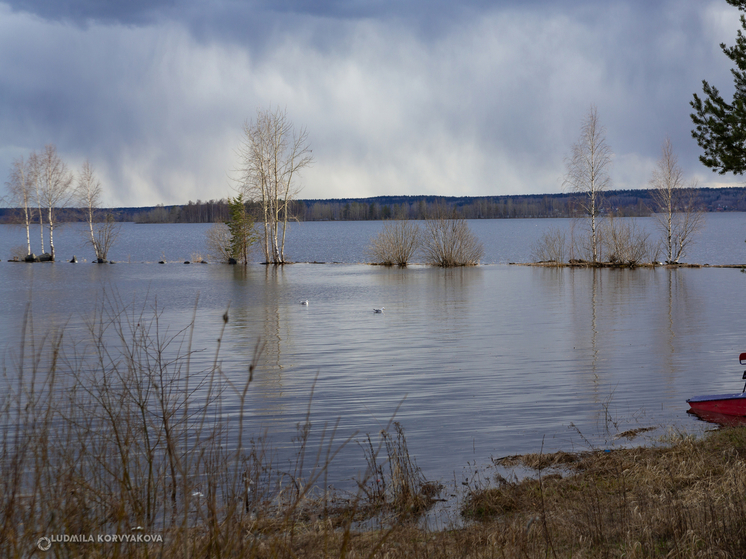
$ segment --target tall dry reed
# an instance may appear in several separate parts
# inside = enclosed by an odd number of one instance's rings
[[[354,519],[327,523],[328,504],[336,499],[327,494],[327,467],[349,441],[335,441],[336,426],[322,431],[317,449],[309,449],[310,419],[299,427],[294,464],[287,472],[279,469],[265,440],[250,436],[255,426],[246,424],[248,396],[262,348],[258,343],[238,379],[222,370],[220,350],[230,312],[226,311],[211,364],[195,367],[197,350],[193,348],[194,316],[185,329],[170,331],[156,305],[137,309],[110,295],[86,324],[85,335],[73,340],[64,326],[37,337],[30,305],[27,309],[16,352],[7,351],[3,363],[3,381],[7,389],[0,405],[0,557],[27,557],[46,548],[59,556],[212,557],[293,556],[311,526],[331,536],[338,530],[350,532]],[[343,555],[350,539],[334,540],[334,555]],[[230,416],[223,409],[228,397],[239,411]],[[345,506],[358,500],[354,495]]]

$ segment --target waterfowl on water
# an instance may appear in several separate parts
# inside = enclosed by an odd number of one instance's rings
[[[300,303],[301,305],[305,305],[305,306],[309,305],[309,301],[307,300],[301,300]]]
[[[385,307],[380,307],[382,308],[375,308],[373,309],[374,313],[383,313],[383,312],[385,309]]]

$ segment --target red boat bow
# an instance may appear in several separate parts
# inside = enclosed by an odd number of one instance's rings
[[[744,385],[744,391],[739,393],[708,395],[694,397],[687,400],[693,413],[702,416],[702,414],[720,414],[728,416],[746,417],[746,385]],[[739,354],[739,363],[746,366],[746,353]],[[746,370],[742,378],[746,381]]]

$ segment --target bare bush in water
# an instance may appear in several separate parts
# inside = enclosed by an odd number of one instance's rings
[[[622,220],[618,218],[610,217],[604,223],[600,237],[604,258],[611,263],[630,265],[634,265],[644,262],[649,262],[655,258],[657,251],[653,243],[649,242],[649,234],[638,228],[635,220]]]
[[[422,249],[427,263],[443,267],[470,266],[478,265],[484,254],[484,249],[482,244],[469,228],[465,220],[457,215],[455,211],[449,212],[446,208],[438,207],[426,221],[422,241]]]
[[[538,241],[532,246],[531,251],[533,261],[538,262],[546,262],[560,264],[566,261],[567,247],[567,242],[565,233],[557,228],[551,228],[542,235]]]
[[[649,242],[649,234],[639,228],[634,220],[616,218],[609,216],[602,221],[598,220],[596,232],[596,258],[599,263],[606,262],[619,265],[632,266],[645,262],[649,262],[657,256],[656,244]],[[570,242],[564,232],[556,228],[548,229],[532,247],[532,257],[535,262],[560,264],[566,261],[568,252],[575,257],[592,263],[593,252],[590,232],[582,230],[576,233],[574,223],[570,233]]]
[[[26,247],[21,245],[11,247],[10,256],[12,261],[20,261],[24,259],[27,255],[26,251]]]
[[[396,220],[398,221],[386,221],[381,232],[370,243],[367,252],[375,262],[389,266],[395,265],[404,266],[408,264],[419,247],[421,235],[418,224],[410,221]]]
[[[206,244],[208,251],[208,255],[210,259],[219,262],[227,263],[232,256],[231,245],[231,231],[225,223],[215,223],[206,231]]]

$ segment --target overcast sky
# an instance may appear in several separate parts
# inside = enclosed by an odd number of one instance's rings
[[[180,203],[229,196],[244,122],[261,109],[283,107],[296,127],[307,127],[316,163],[301,176],[302,198],[362,197],[391,194],[484,195],[561,192],[566,159],[592,104],[596,106],[614,156],[613,189],[646,187],[666,136],[670,137],[685,173],[704,187],[743,183],[743,178],[717,175],[699,164],[700,149],[691,137],[690,100],[705,78],[730,98],[732,79],[719,43],[734,44],[740,13],[722,0],[225,0],[0,0],[0,171],[7,177],[12,160],[52,143],[74,170],[88,157],[105,185],[108,205],[133,206]]]

